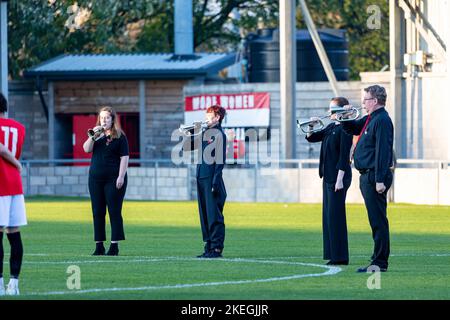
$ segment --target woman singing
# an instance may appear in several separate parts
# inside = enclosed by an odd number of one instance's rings
[[[94,131],[97,131],[96,135],[88,138],[83,145],[84,150],[87,154],[92,152],[92,158],[89,173],[89,191],[92,205],[94,228],[94,237],[96,244],[96,248],[93,255],[105,255],[105,248],[103,243],[106,239],[105,224],[106,208],[108,208],[112,232],[111,237],[111,244],[106,255],[117,256],[119,252],[118,243],[121,240],[125,240],[122,215],[122,207],[127,185],[127,170],[129,158],[129,151],[127,138],[121,128],[115,111],[110,107],[103,107],[99,113]]]

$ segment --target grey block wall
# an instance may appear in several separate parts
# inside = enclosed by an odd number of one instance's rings
[[[22,152],[22,159],[40,159],[48,157],[48,125],[44,110],[37,93],[34,81],[9,81],[9,105],[8,116],[15,119],[23,124],[26,129],[26,137]],[[47,101],[47,93],[45,87],[44,97]]]
[[[228,195],[227,202],[239,202],[322,203],[322,181],[318,176],[318,168],[232,168],[226,167],[223,172],[223,176]],[[197,201],[196,190],[195,166],[185,167],[157,168],[153,167],[138,168],[134,167],[128,168],[128,176],[129,182],[126,194],[126,200]],[[396,169],[394,183],[390,190],[389,200],[401,202],[420,204],[431,204],[450,205],[450,195],[445,192],[450,187],[450,174],[448,169],[444,169],[440,167],[431,169],[403,168]],[[38,195],[88,197],[88,167],[78,167],[60,166],[58,167],[33,167],[29,170],[25,167],[22,174],[25,195]],[[353,169],[353,180],[347,195],[347,203],[364,203],[359,188],[359,173]],[[423,181],[426,188],[417,189],[412,181]]]
[[[128,183],[126,195],[126,199],[141,200],[191,200],[188,168],[158,168],[156,176],[155,173],[155,168],[140,168],[132,167],[128,169]],[[25,195],[41,195],[62,196],[89,197],[88,184],[88,173],[89,167],[57,166],[59,167],[32,167],[28,170],[26,167],[22,173],[22,177]]]
[[[299,202],[302,197],[301,193],[302,185],[305,186],[317,184],[316,169],[302,169],[260,168],[224,168],[223,175],[228,194],[227,201],[246,202]],[[176,167],[164,168],[146,167],[140,168],[132,167],[128,168],[128,185],[125,198],[129,200],[152,200],[175,201],[197,200],[195,166],[189,167]],[[61,166],[49,167],[25,167],[22,174],[25,195],[71,196],[78,197],[89,197],[88,184],[88,166],[81,167]],[[303,202],[315,202],[321,199],[317,191],[311,195],[303,196]],[[311,172],[309,175],[304,175],[305,170]]]

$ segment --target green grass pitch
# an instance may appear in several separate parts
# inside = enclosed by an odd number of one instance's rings
[[[157,202],[125,201],[123,212],[127,240],[121,243],[119,257],[94,257],[90,255],[94,248],[91,209],[89,199],[51,198],[27,198],[27,212],[29,225],[21,229],[25,252],[20,283],[21,299],[266,299],[450,299],[450,208],[442,206],[421,206],[391,203],[388,207],[391,239],[390,271],[381,274],[380,289],[369,290],[367,286],[369,274],[359,274],[355,272],[358,267],[368,264],[373,246],[367,215],[364,206],[348,204],[347,212],[349,235],[350,265],[331,270],[325,267],[322,257],[321,205],[304,204],[242,203],[227,203],[225,209],[226,233],[224,259],[207,260],[194,258],[203,248],[196,202]],[[67,289],[67,279],[72,275],[66,272],[70,265],[79,266],[81,291]],[[7,283],[9,271],[9,245],[4,238],[5,257],[4,274]],[[106,233],[110,235],[109,224]]]

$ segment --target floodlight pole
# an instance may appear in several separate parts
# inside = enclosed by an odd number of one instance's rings
[[[279,5],[280,44],[280,107],[281,111],[280,118],[281,148],[281,159],[292,159],[296,158],[296,74],[297,69],[296,62],[296,25],[295,20],[296,4],[296,0],[280,0]]]

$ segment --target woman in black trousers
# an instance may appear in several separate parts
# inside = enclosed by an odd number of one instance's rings
[[[348,244],[345,203],[347,191],[351,183],[350,151],[352,144],[352,137],[343,131],[342,126],[337,122],[335,112],[343,110],[342,107],[349,104],[347,99],[342,97],[336,97],[331,100],[330,105],[330,112],[333,122],[323,129],[319,131],[307,134],[306,138],[308,142],[322,142],[320,152],[319,175],[323,180],[323,208],[322,212],[323,216],[323,256],[325,260],[329,260],[327,265],[348,265],[349,261]],[[317,118],[311,118],[311,120],[317,120]]]
[[[129,151],[127,139],[124,133],[121,129],[116,112],[110,107],[103,107],[100,111],[98,116],[94,134],[87,139],[83,146],[85,152],[92,153],[92,158],[89,173],[89,189],[91,200],[93,214],[94,230],[94,237],[96,244],[96,248],[93,255],[105,255],[105,248],[103,243],[106,239],[105,224],[106,208],[108,208],[112,232],[111,237],[111,245],[106,255],[117,256],[119,252],[118,243],[121,240],[125,240],[122,215],[122,207],[127,185],[127,170],[129,158]]]

